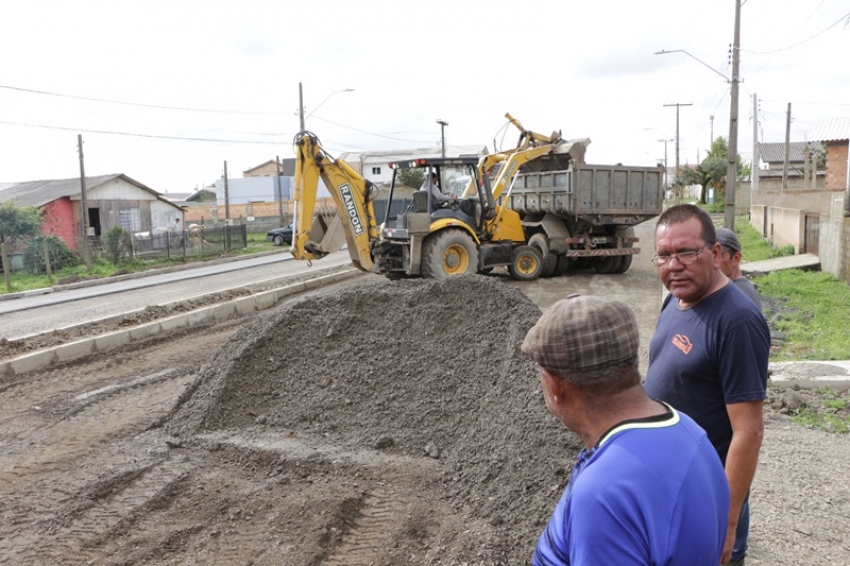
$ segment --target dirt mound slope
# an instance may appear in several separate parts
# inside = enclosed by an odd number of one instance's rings
[[[442,501],[454,509],[494,528],[486,537],[499,547],[492,551],[508,564],[527,562],[536,539],[567,480],[569,468],[581,443],[550,415],[542,402],[537,366],[523,356],[518,346],[541,312],[523,293],[495,279],[479,276],[463,276],[440,281],[376,281],[358,287],[318,294],[287,304],[256,323],[235,333],[180,401],[165,425],[167,431],[183,442],[194,436],[224,431],[273,433],[332,445],[339,451],[372,452],[379,458],[420,459],[423,473]],[[321,474],[322,462],[316,462],[312,473]]]

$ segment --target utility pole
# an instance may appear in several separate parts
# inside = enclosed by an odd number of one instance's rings
[[[710,145],[709,147],[710,151],[713,146],[714,139],[713,130],[713,125],[714,115],[710,115],[710,119],[711,127],[710,132],[711,130]]]
[[[790,135],[791,113],[791,102],[788,103],[786,118],[786,126],[784,150],[783,172],[782,181],[782,190],[786,191],[788,187],[788,177],[790,145]]]
[[[669,186],[668,173],[668,158],[667,143],[673,140],[669,140],[665,138],[657,140],[664,143],[664,173],[665,187]]]
[[[734,231],[737,182],[737,168],[738,106],[739,71],[740,61],[740,16],[741,0],[735,0],[735,12],[734,39],[732,49],[731,105],[730,114],[730,128],[728,150],[728,159],[726,189],[726,206],[724,218],[724,227]]]
[[[436,121],[441,127],[441,147],[442,149],[441,154],[444,159],[446,157],[445,146],[445,138],[444,131],[445,127],[449,125],[446,121],[439,119]]]
[[[751,175],[751,203],[752,201],[752,194],[758,190],[759,182],[760,160],[758,138],[758,103],[757,94],[753,92],[753,157]]]
[[[299,107],[300,127],[300,131],[305,131],[305,118],[304,114],[303,97],[302,84],[303,83],[299,82]]]
[[[223,179],[224,196],[225,206],[225,225],[229,225],[230,221],[229,192],[228,183],[227,166],[227,162],[224,160]]]
[[[88,228],[87,191],[84,163],[83,147],[82,136],[78,134],[78,148],[80,168],[81,188],[81,219],[83,258],[84,262],[90,271],[92,267],[92,261],[88,237]]]
[[[276,171],[277,175],[276,180],[277,194],[279,206],[280,227],[284,227],[284,216],[282,198],[281,173],[281,165],[280,161],[279,156],[276,156]]]
[[[680,169],[679,122],[679,110],[680,106],[692,106],[692,103],[688,103],[684,104],[680,103],[676,103],[672,104],[665,104],[664,107],[669,107],[676,106],[676,130],[675,139],[676,143],[675,148],[675,159],[676,165],[674,183],[674,205],[678,205],[680,202],[680,194],[679,177]]]

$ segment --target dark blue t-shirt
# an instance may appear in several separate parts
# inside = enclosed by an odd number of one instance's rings
[[[726,404],[765,399],[770,341],[769,330],[763,315],[750,299],[733,284],[728,284],[688,309],[680,309],[676,298],[667,296],[650,345],[650,358],[645,385],[648,396],[664,401],[693,418],[706,432],[724,464],[732,436]]]

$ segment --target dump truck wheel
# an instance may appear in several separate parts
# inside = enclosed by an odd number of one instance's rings
[[[540,276],[543,266],[543,259],[538,249],[528,245],[522,245],[515,248],[512,253],[512,260],[509,267],[509,271],[513,278],[522,281],[531,281],[536,279]]]
[[[625,273],[631,266],[633,259],[633,254],[620,256],[620,262],[612,272],[618,274]],[[633,226],[626,229],[624,236],[627,238],[632,238],[636,235]],[[627,248],[633,248],[633,242],[628,242],[623,244]]]
[[[620,256],[602,256],[594,259],[593,263],[593,267],[596,272],[600,274],[608,274],[613,273],[620,263]]]
[[[624,273],[628,270],[631,265],[633,259],[633,255],[629,254],[630,255],[619,256],[620,262],[616,268],[612,273],[616,273],[619,274]]]
[[[561,276],[567,273],[570,268],[572,263],[571,259],[566,256],[557,256],[557,264],[554,276]]]
[[[557,255],[549,251],[548,240],[545,234],[541,233],[536,233],[528,240],[528,245],[537,248],[540,252],[543,259],[543,267],[540,276],[543,277],[550,277],[554,275],[557,269],[558,257]]]
[[[439,232],[431,236],[423,246],[421,270],[423,277],[437,279],[441,279],[452,276],[466,274],[476,274],[478,267],[478,251],[474,241],[470,235],[460,230],[451,229]]]

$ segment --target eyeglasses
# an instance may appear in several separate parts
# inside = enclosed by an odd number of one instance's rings
[[[668,265],[671,259],[677,259],[682,266],[688,266],[694,264],[697,260],[700,253],[709,246],[714,244],[714,242],[707,242],[696,251],[690,251],[672,255],[655,255],[649,260],[657,267],[663,267]]]

